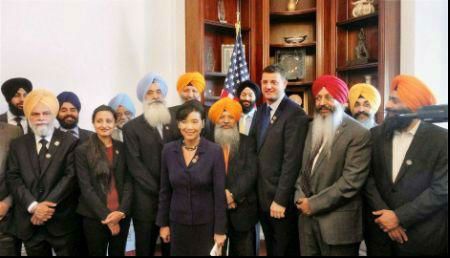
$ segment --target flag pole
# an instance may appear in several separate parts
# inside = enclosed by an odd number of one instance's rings
[[[241,0],[238,0],[237,3],[237,23],[235,24],[236,30],[236,38],[237,38],[241,30]]]

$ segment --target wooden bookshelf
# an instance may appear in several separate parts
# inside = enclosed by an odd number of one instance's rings
[[[388,97],[390,84],[392,80],[400,71],[400,0],[375,0],[376,13],[356,18],[352,16],[353,5],[351,0],[331,0],[331,13],[333,28],[331,32],[331,40],[333,43],[331,47],[331,62],[332,66],[331,70],[338,76],[346,81],[350,87],[355,84],[365,82],[365,77],[368,75],[372,77],[372,84],[378,88],[383,98],[383,102]],[[358,42],[358,36],[362,27],[367,37],[366,44],[369,54],[369,62],[362,64],[352,64],[356,58],[355,49]],[[383,104],[377,117],[379,122],[383,121],[384,111],[384,104]]]

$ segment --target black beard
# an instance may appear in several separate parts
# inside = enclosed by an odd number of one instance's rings
[[[242,101],[240,101],[241,107],[242,105],[243,112],[244,114],[248,114],[249,113],[254,109],[255,103],[256,102],[250,103],[252,104],[248,107],[245,106]]]
[[[8,103],[9,107],[9,111],[15,116],[18,117],[22,117],[24,116],[24,112],[23,109],[20,109],[16,106],[11,103]]]
[[[413,122],[415,120],[414,118],[404,117],[400,117],[399,114],[402,114],[413,113],[409,110],[386,110],[388,111],[388,115],[384,123],[385,131],[388,136],[391,137],[393,136],[395,131],[400,131],[404,130],[410,126]]]
[[[67,116],[61,119],[58,116],[58,120],[59,122],[61,127],[67,130],[71,130],[77,127],[78,125],[79,119],[75,117],[71,116],[75,121],[73,123],[69,123],[71,124],[65,122],[65,118],[66,119],[70,116]]]

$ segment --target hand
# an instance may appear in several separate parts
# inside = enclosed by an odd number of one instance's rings
[[[221,235],[215,234],[214,237],[215,244],[217,244],[219,248],[223,247],[225,244],[225,240],[226,242],[227,236],[225,235]]]
[[[10,205],[4,202],[0,202],[0,221],[3,220],[4,217],[8,214],[10,207]]]
[[[107,218],[103,221],[102,220],[102,224],[106,225],[109,224],[119,224],[120,221],[125,218],[125,214],[121,212],[116,211],[109,214]]]
[[[285,214],[286,208],[277,204],[276,202],[273,202],[270,208],[270,213],[271,217],[277,219],[281,219],[285,218]]]
[[[57,204],[50,202],[45,201],[38,204],[35,209],[33,214],[35,218],[36,219],[40,221],[46,222],[52,218],[55,212],[55,207],[56,209]]]
[[[31,219],[30,218],[31,223],[35,226],[40,226],[44,225],[47,220],[45,220],[45,221],[38,218],[37,217],[36,215],[33,215]]]
[[[402,245],[407,242],[409,241],[408,237],[406,233],[406,230],[401,227],[399,227],[397,228],[388,232],[389,236],[393,242],[394,241],[397,242],[397,243]]]
[[[114,224],[112,223],[107,225],[110,231],[112,236],[116,236],[120,234],[121,229],[119,224]]]
[[[298,209],[302,214],[306,216],[310,216],[312,213],[312,211],[309,204],[309,200],[306,198],[301,198],[296,204]]]
[[[237,206],[234,200],[233,196],[229,190],[226,190],[226,194],[227,202],[228,209],[236,209],[237,207]]]
[[[164,243],[168,244],[168,242],[169,244],[171,240],[170,231],[170,227],[164,227],[160,228],[160,237]]]
[[[384,231],[386,233],[399,227],[400,226],[400,222],[398,218],[395,213],[395,212],[388,210],[383,210],[379,211],[373,212],[373,215],[378,216],[379,216],[375,221],[380,227],[380,229]]]

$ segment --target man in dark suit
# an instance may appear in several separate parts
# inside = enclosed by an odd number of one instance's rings
[[[402,118],[397,114],[415,112],[422,107],[436,104],[436,100],[429,88],[422,82],[411,76],[399,76],[394,79],[391,89],[391,95],[387,106],[388,116],[384,124],[372,130],[372,140],[373,144],[371,173],[366,188],[366,195],[368,211],[367,219],[366,240],[368,248],[368,254],[372,256],[431,256],[446,255],[448,251],[448,131],[437,126],[411,118]]]
[[[57,99],[52,93],[45,90],[36,90],[29,94],[24,103],[24,112],[34,133],[15,139],[11,145],[6,177],[8,186],[15,202],[14,211],[12,217],[16,226],[17,235],[24,243],[28,256],[52,256],[52,250],[59,256],[77,255],[76,249],[78,237],[77,233],[76,206],[78,202],[78,197],[75,190],[76,186],[73,151],[77,144],[77,139],[68,134],[54,129],[53,125],[59,106]]]
[[[261,91],[259,86],[255,83],[251,81],[244,81],[238,86],[237,91],[237,96],[242,107],[243,111],[242,115],[239,122],[239,129],[240,133],[245,135],[249,135],[251,129],[256,117],[255,115],[257,110],[257,104],[261,98]]]
[[[10,224],[11,208],[13,204],[13,200],[8,189],[7,188],[5,175],[6,169],[6,163],[11,141],[21,136],[22,133],[18,127],[6,124],[7,123],[0,122],[0,193],[0,256],[20,256],[21,243],[14,235],[10,228]]]
[[[9,110],[5,113],[0,115],[0,122],[8,123],[14,126],[18,126],[24,134],[28,133],[29,129],[28,122],[25,117],[23,111],[23,103],[26,96],[32,91],[33,87],[32,83],[28,80],[24,78],[14,78],[7,81],[3,84],[1,89],[4,96],[9,106]]]
[[[57,118],[59,122],[61,131],[70,133],[75,137],[79,139],[80,143],[82,143],[89,139],[93,132],[79,128],[78,124],[81,107],[81,103],[78,97],[75,93],[71,92],[63,92],[57,96],[60,107]]]
[[[205,79],[203,75],[197,72],[187,73],[183,75],[178,79],[177,86],[177,90],[182,101],[182,104],[194,100],[198,101],[202,101],[202,96],[206,88],[206,83]],[[202,132],[202,136],[209,140],[213,140],[214,129],[212,124],[207,118],[205,122],[205,127]],[[174,106],[169,109],[171,113],[172,119],[172,124],[177,125],[176,118],[175,118],[178,111],[182,105],[177,105],[179,106]],[[206,114],[209,112],[209,107],[203,106]],[[181,138],[181,134],[179,134],[178,138]]]
[[[260,214],[260,220],[265,236],[268,255],[282,256],[299,254],[298,241],[298,232],[295,226],[297,222],[296,209],[293,201],[295,180],[297,179],[301,164],[301,157],[308,128],[309,119],[301,108],[286,97],[285,92],[287,84],[283,69],[275,64],[266,68],[263,73],[262,82],[262,91],[267,102],[259,109],[256,115],[256,121],[250,133],[257,143],[258,161],[258,180],[257,184]]]
[[[226,165],[226,193],[228,208],[228,236],[230,240],[229,256],[255,256],[254,240],[255,226],[258,220],[257,196],[256,191],[257,168],[256,145],[252,138],[239,133],[238,122],[242,113],[242,108],[239,102],[231,100],[230,98],[224,98],[213,105],[209,112],[209,118],[215,125],[215,142],[222,147],[224,154],[224,158]]]
[[[153,256],[155,253],[156,242],[159,235],[159,229],[155,224],[158,207],[160,184],[161,162],[161,154],[164,144],[176,140],[175,135],[177,135],[177,127],[171,124],[171,115],[165,103],[165,98],[168,92],[168,88],[164,80],[160,77],[154,74],[149,74],[141,80],[138,86],[138,99],[143,102],[144,114],[129,122],[125,126],[123,130],[124,134],[124,140],[127,152],[127,160],[130,172],[134,180],[133,220],[136,238],[136,256]],[[163,256],[169,256],[171,248],[167,245],[163,245]]]
[[[312,89],[315,100],[315,116],[310,128],[303,157],[303,166],[296,185],[296,196],[294,200],[301,214],[299,218],[299,227],[301,251],[303,256],[358,256],[359,246],[363,239],[363,206],[361,190],[365,183],[369,173],[370,155],[370,132],[358,122],[346,114],[344,105],[348,100],[348,87],[346,83],[334,76],[324,75],[315,81]]]

